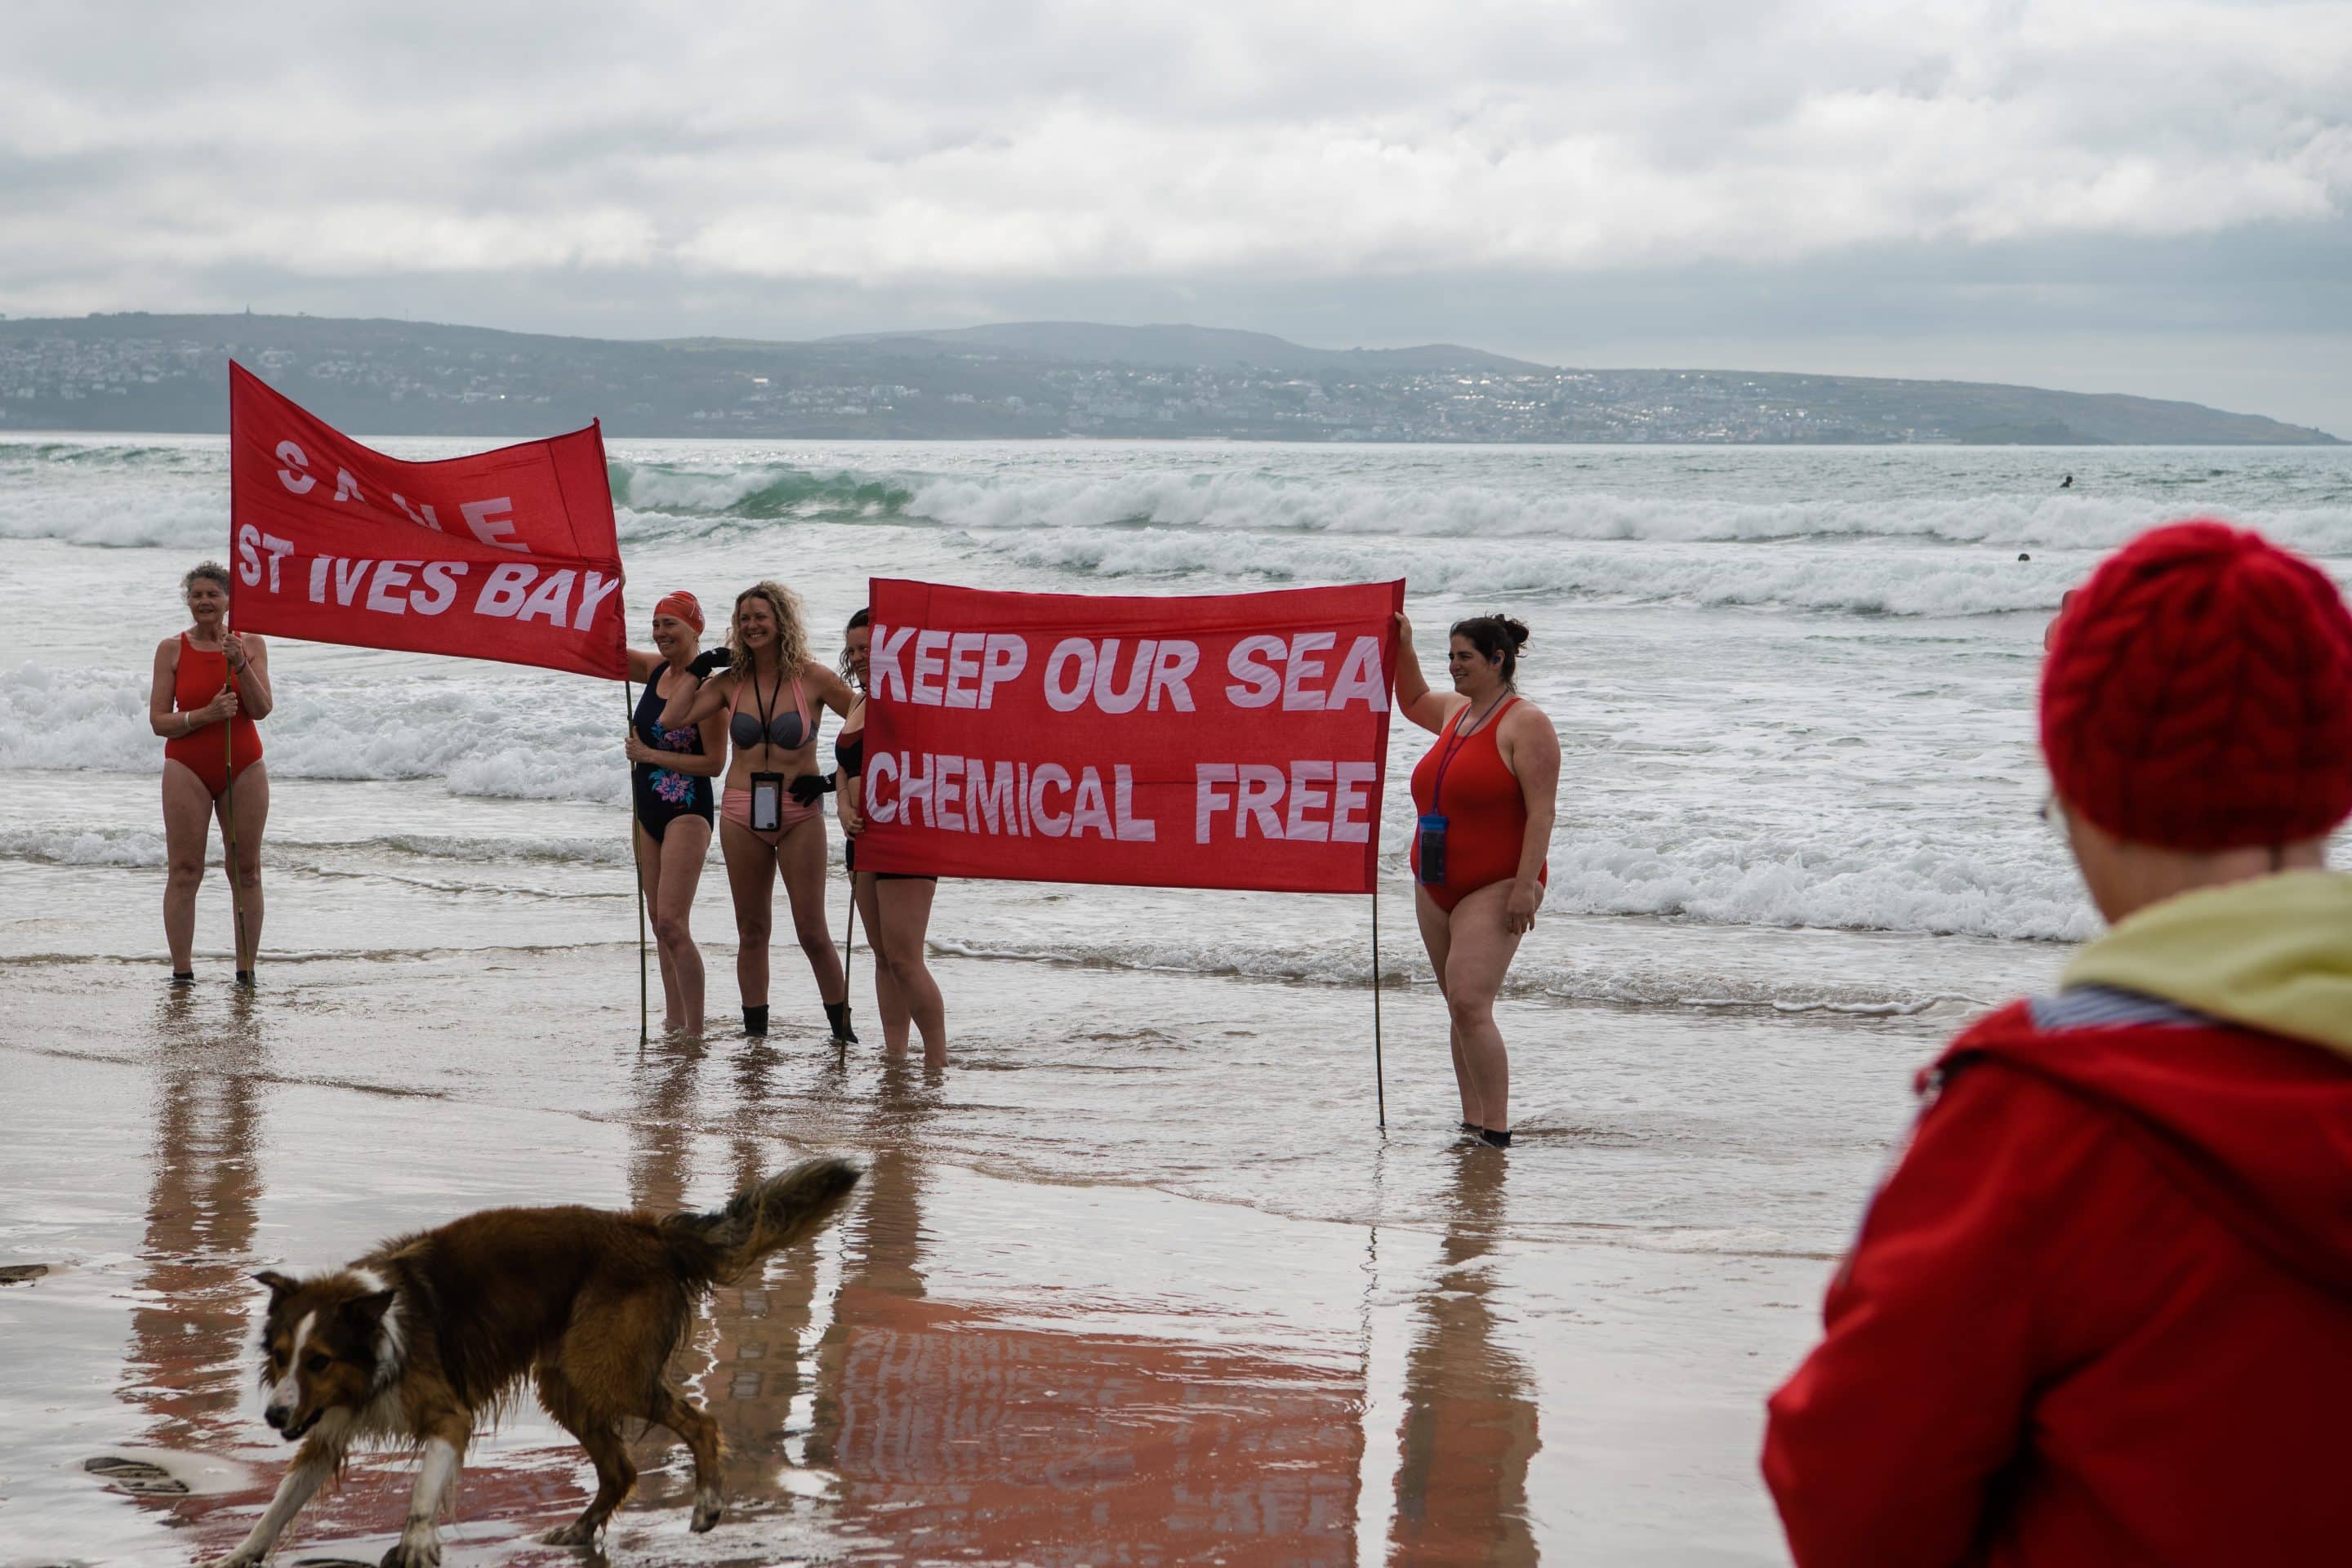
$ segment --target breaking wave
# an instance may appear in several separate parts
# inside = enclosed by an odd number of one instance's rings
[[[269,718],[263,743],[272,776],[337,780],[441,780],[455,795],[616,803],[628,797],[628,772],[619,743],[624,728],[619,698],[606,685],[515,669],[488,682],[460,668],[406,680],[317,679],[277,671],[280,710]],[[60,758],[108,773],[152,773],[161,767],[162,743],[148,727],[146,679],[115,668],[26,664],[0,675],[0,767],[55,769]]]
[[[625,537],[688,537],[772,521],[883,521],[984,533],[1153,529],[1207,534],[1251,533],[1349,538],[1752,544],[1858,541],[2089,552],[2108,549],[2151,525],[2200,513],[2238,521],[2312,554],[2352,558],[2352,494],[2331,465],[2293,478],[2222,476],[2209,500],[2159,460],[2095,492],[2021,495],[1990,476],[1952,475],[1927,494],[1867,493],[1904,477],[1882,459],[1867,485],[1847,474],[1801,498],[1690,493],[1692,472],[1631,472],[1620,454],[1605,477],[1589,471],[1595,464],[1467,450],[1445,454],[1452,476],[1427,478],[1430,461],[1302,448],[1290,472],[1272,472],[1263,459],[1174,466],[1162,455],[1108,454],[1076,472],[942,472],[888,467],[861,468],[698,451],[688,457],[614,453],[608,468]],[[215,544],[226,536],[226,455],[224,442],[194,438],[174,445],[1,441],[0,536],[109,546]],[[1753,489],[1773,477],[1760,470],[1747,480]]]
[[[1769,500],[1628,493],[1543,484],[1400,484],[1372,479],[1321,481],[1222,471],[1017,479],[941,479],[919,484],[906,510],[950,526],[980,531],[1135,526],[1326,535],[1708,543],[1772,543],[1796,541],[1881,540],[2091,551],[2109,549],[2150,526],[2200,513],[2234,519],[2314,554],[2352,556],[2352,504],[2240,510],[2155,495],[2022,497],[2000,493],[1901,499]]]

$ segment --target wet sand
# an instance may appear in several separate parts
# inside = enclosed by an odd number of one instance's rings
[[[604,1547],[612,1563],[1780,1563],[1786,1556],[1753,1467],[1764,1394],[1808,1344],[1834,1247],[1905,1110],[1904,1079],[1950,1019],[1748,1018],[1695,1009],[1524,1005],[1504,1020],[1520,1042],[1524,1142],[1506,1157],[1454,1140],[1436,1000],[1423,989],[1388,994],[1390,1132],[1373,1131],[1363,992],[1115,971],[1073,976],[1042,999],[1033,965],[942,958],[961,1035],[946,1076],[792,1026],[768,1042],[636,1043],[632,953],[589,950],[274,964],[253,998],[215,981],[167,996],[149,963],[12,963],[0,1046],[10,1136],[0,1142],[0,1264],[49,1262],[55,1273],[0,1293],[0,1563],[190,1563],[239,1539],[283,1462],[251,1387],[257,1267],[339,1262],[382,1237],[501,1203],[702,1207],[804,1152],[844,1151],[869,1166],[862,1194],[839,1226],[704,1309],[678,1369],[726,1430],[730,1513],[715,1532],[689,1536],[684,1452],[640,1442],[644,1478]],[[447,1537],[452,1564],[580,1562],[528,1538],[578,1510],[587,1467],[560,1431],[526,1411],[474,1452]],[[375,1560],[399,1521],[411,1465],[371,1456],[288,1537],[281,1561]],[[1723,1079],[1715,1102],[1595,1103],[1613,1054],[1665,1086]],[[134,1497],[84,1470],[90,1458],[145,1454],[190,1489]],[[1778,1151],[1706,1135],[1773,1082]],[[1647,1191],[1702,1223],[1663,1226],[1627,1195]],[[805,984],[780,962],[779,997]]]

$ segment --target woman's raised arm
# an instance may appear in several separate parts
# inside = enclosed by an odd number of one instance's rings
[[[1454,710],[1466,700],[1453,693],[1438,694],[1429,688],[1413,645],[1411,621],[1401,610],[1392,618],[1397,634],[1396,708],[1411,721],[1432,733],[1441,731]]]

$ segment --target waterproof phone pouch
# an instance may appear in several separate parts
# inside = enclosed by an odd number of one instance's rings
[[[1419,816],[1417,825],[1418,879],[1422,885],[1437,886],[1444,884],[1447,879],[1446,859],[1446,840],[1448,818],[1442,815],[1429,814]]]
[[[779,773],[755,773],[751,777],[751,826],[755,831],[767,832],[778,831],[782,828],[781,810],[785,784],[783,775]]]

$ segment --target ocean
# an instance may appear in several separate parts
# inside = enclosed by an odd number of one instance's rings
[[[1404,780],[1427,737],[1396,725],[1381,831],[1386,1139],[1376,1132],[1369,900],[1019,884],[946,885],[930,930],[956,1065],[896,1109],[863,1054],[837,1070],[815,1060],[816,1000],[787,937],[776,949],[772,1060],[732,1037],[731,916],[715,847],[694,917],[711,972],[712,1065],[689,1093],[635,1075],[635,948],[620,690],[578,677],[322,646],[276,645],[265,987],[248,1019],[208,1000],[220,1030],[252,1032],[268,1083],[448,1096],[478,1135],[454,1187],[401,1175],[334,1210],[352,1240],[496,1198],[499,1140],[555,1107],[587,1129],[677,1122],[685,1173],[724,1168],[729,1137],[906,1151],[940,1204],[995,1214],[974,1192],[1012,1182],[1052,1237],[999,1248],[908,1221],[934,1250],[929,1289],[995,1294],[1073,1268],[1141,1335],[1185,1337],[1217,1300],[1265,1291],[1256,1324],[1295,1364],[1356,1364],[1352,1559],[1405,1542],[1416,1390],[1455,1367],[1541,1434],[1470,1481],[1529,1555],[1573,1542],[1622,1562],[1779,1562],[1769,1507],[1746,1468],[1760,1397],[1806,1343],[1821,1283],[1909,1112],[1909,1076],[1969,1016],[2049,980],[2097,924],[2042,805],[2032,709],[2043,626],[2101,554],[2152,523],[2209,514],[2255,526],[2352,583],[2352,449],[1547,448],[1095,443],[845,444],[617,440],[610,450],[635,641],[660,592],[691,588],[718,620],[740,586],[772,575],[798,589],[824,652],[876,574],[1058,593],[1196,594],[1402,577],[1428,668],[1452,619],[1500,609],[1533,627],[1520,684],[1559,730],[1564,766],[1548,900],[1504,997],[1519,1136],[1507,1175],[1464,1174],[1438,1008],[1412,926]],[[143,717],[153,645],[184,625],[176,583],[200,557],[228,558],[226,446],[217,437],[0,438],[0,569],[21,633],[0,668],[0,973],[25,1002],[0,1022],[9,1077],[54,1090],[53,1146],[73,1147],[77,1108],[124,1096],[108,1124],[145,1148],[139,1102],[170,1094],[152,1009],[162,977],[160,752]],[[88,1233],[9,1219],[47,1180],[0,1155],[1,1257],[68,1254],[90,1295],[55,1342],[96,1358],[137,1304],[152,1160],[129,1158],[124,1212]],[[152,1537],[58,1483],[16,1506],[135,1556]],[[59,1397],[55,1444],[133,1441],[140,1405]],[[224,976],[229,917],[216,874],[200,903],[199,965]],[[646,1201],[645,1150],[616,1132],[613,1191],[583,1201]],[[1113,1264],[1073,1192],[1104,1194],[1139,1258]],[[868,1051],[878,1036],[862,945],[851,983]],[[1269,1286],[1260,1258],[1293,1247],[1305,1280]],[[210,1448],[252,1445],[229,1396]],[[394,456],[447,457],[465,443],[401,439]],[[593,1171],[600,1131],[553,1142]],[[1668,1366],[1690,1400],[1656,1402]]]

